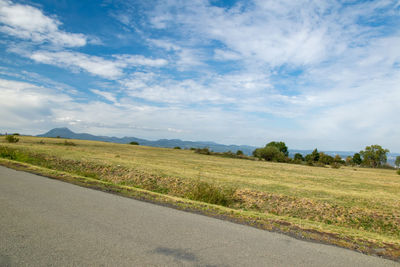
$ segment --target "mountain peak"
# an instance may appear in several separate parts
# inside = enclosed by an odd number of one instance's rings
[[[56,137],[71,138],[75,133],[70,130],[70,129],[66,127],[63,127],[59,128],[55,128],[51,130],[46,133],[37,136],[44,137]]]

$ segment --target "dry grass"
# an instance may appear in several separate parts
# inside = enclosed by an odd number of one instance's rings
[[[400,176],[392,170],[343,167],[338,169],[279,163],[223,158],[198,154],[188,150],[167,149],[87,141],[73,140],[73,145],[66,145],[65,139],[38,138],[21,136],[19,143],[10,144],[1,139],[0,146],[13,148],[27,156],[21,156],[18,160],[48,168],[72,173],[115,184],[133,186],[168,195],[209,202],[208,199],[218,199],[218,204],[227,206],[239,211],[249,211],[261,214],[277,216],[284,221],[297,220],[321,230],[334,228],[336,233],[356,236],[376,242],[389,243],[400,248]],[[202,199],[202,195],[209,194],[209,198]],[[221,197],[218,192],[227,192]]]

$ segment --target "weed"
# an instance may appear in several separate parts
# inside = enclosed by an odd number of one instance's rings
[[[227,189],[221,188],[203,181],[196,181],[186,195],[190,199],[205,202],[212,204],[215,204],[225,206],[230,206],[234,199],[233,195],[234,195],[235,190],[231,189]]]
[[[11,160],[15,160],[17,159],[17,155],[14,149],[8,148],[9,147],[0,146],[0,157],[3,158],[9,159]]]

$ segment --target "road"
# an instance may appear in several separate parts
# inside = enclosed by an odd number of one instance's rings
[[[395,262],[332,246],[299,240],[283,235],[200,215],[194,214],[89,189],[31,174],[0,167],[0,266],[166,266],[364,266],[400,266]]]

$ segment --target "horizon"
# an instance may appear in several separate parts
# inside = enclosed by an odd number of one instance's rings
[[[119,135],[121,136],[108,136],[98,135],[94,133],[81,132],[77,132],[67,127],[57,127],[59,128],[54,128],[44,132],[40,133],[33,134],[17,133],[20,135],[25,136],[23,135],[36,137],[40,135],[46,134],[53,130],[58,129],[65,129],[70,131],[75,134],[89,134],[95,136],[101,137],[116,138],[133,138],[142,139],[146,141],[151,141],[172,140],[176,140],[184,142],[205,143],[227,146],[233,146],[244,147],[246,146],[254,148],[258,148],[258,147],[246,144],[218,143],[218,142],[203,140],[197,140],[175,139],[169,139],[165,138],[155,139],[148,139],[135,136]],[[365,147],[361,148],[358,150],[342,150],[328,149],[324,150],[317,147],[302,149],[288,147],[288,150],[293,152],[299,151],[304,152],[308,152],[312,151],[316,149],[320,152],[353,153],[359,153],[360,151],[365,149]],[[396,155],[400,155],[400,152],[391,151],[387,154]],[[12,134],[12,131],[8,132],[4,132],[4,133],[0,131],[0,135],[8,134]],[[273,141],[282,141],[280,140],[270,140],[265,143],[267,143]],[[265,144],[261,146],[260,147],[264,147]],[[65,138],[64,136],[60,138]]]
[[[359,151],[370,145],[377,144],[392,151],[400,151],[400,118],[398,110],[400,99],[400,3],[396,1],[354,1],[347,3],[336,1],[261,1],[178,1],[106,1],[100,2],[74,1],[16,1],[0,0],[0,100],[0,132],[18,132],[30,135],[38,134],[44,129],[66,127],[77,133],[119,137],[132,136],[148,140],[173,139],[213,142],[220,144],[239,144],[260,147],[271,141],[282,141],[298,150],[343,151]]]

